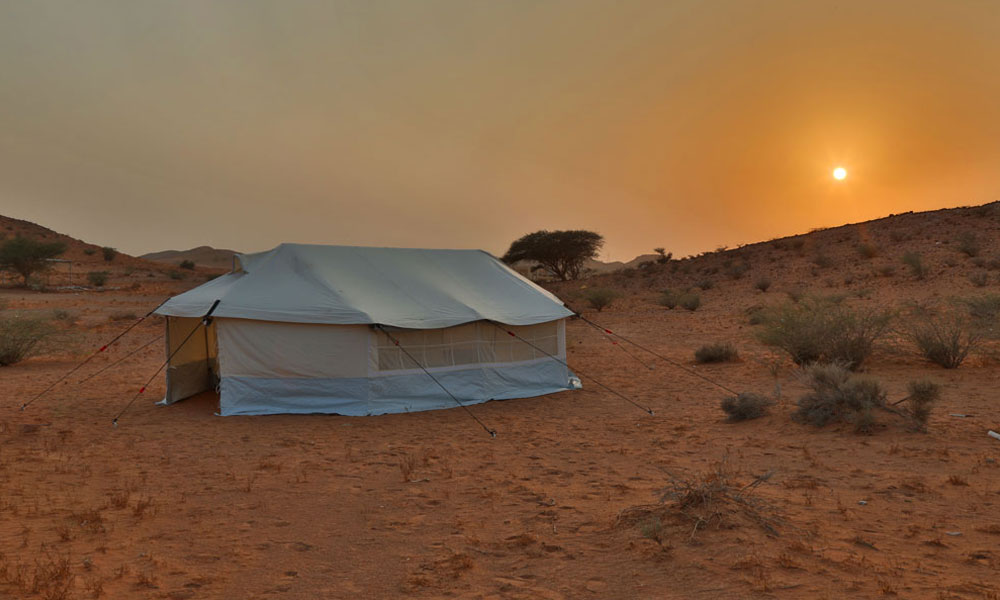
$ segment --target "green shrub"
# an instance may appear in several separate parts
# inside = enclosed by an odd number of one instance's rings
[[[11,317],[0,317],[0,366],[12,365],[33,355],[40,351],[44,342],[54,331],[51,325],[39,319],[23,318],[15,315]]]
[[[701,305],[701,300],[699,295],[694,293],[686,293],[679,298],[679,305],[683,308],[689,311],[696,311]]]
[[[797,401],[797,409],[793,416],[796,420],[819,427],[836,422],[852,423],[858,433],[869,433],[875,423],[875,410],[885,406],[886,395],[880,384],[874,379],[854,374],[840,364],[818,364],[807,367],[801,374],[802,381],[810,390]]]
[[[605,308],[611,305],[618,295],[614,290],[603,288],[593,288],[588,290],[583,294],[590,306],[600,312]]]
[[[183,269],[194,270],[195,268],[195,263],[190,260],[184,260],[179,263],[179,267]]]
[[[978,346],[982,340],[984,332],[971,318],[952,309],[936,313],[924,310],[917,311],[913,314],[907,328],[909,336],[922,356],[943,367],[950,369],[959,367],[970,352]]]
[[[766,293],[771,286],[772,282],[770,278],[765,277],[761,277],[755,281],[755,288],[761,291]]]
[[[109,276],[109,272],[105,271],[92,271],[87,274],[88,282],[92,285],[96,287],[103,287],[106,283]]]
[[[857,246],[857,250],[860,256],[866,259],[871,259],[879,255],[878,249],[875,245],[868,243],[862,243]]]
[[[851,369],[857,369],[872,352],[875,342],[887,332],[892,317],[888,312],[872,310],[855,310],[844,304],[838,304],[822,299],[807,298],[797,303],[788,302],[778,307],[766,309],[761,316],[761,328],[758,332],[758,338],[762,343],[784,350],[796,364],[805,365],[817,362],[828,363],[840,363]]]
[[[975,257],[979,255],[981,248],[980,243],[976,235],[972,232],[965,232],[958,238],[958,247],[960,251],[970,257]]]
[[[772,405],[773,401],[763,396],[751,393],[741,393],[734,397],[728,397],[722,400],[721,405],[722,410],[727,414],[727,421],[732,422],[736,422],[755,419],[765,415],[768,411],[768,407]]]
[[[738,350],[730,343],[725,343],[718,343],[706,345],[696,350],[694,354],[696,362],[701,363],[707,363],[730,362],[738,360]]]
[[[924,265],[921,254],[914,252],[906,252],[902,258],[902,262],[909,267],[911,274],[915,276],[918,279],[924,279],[928,273],[928,268]]]
[[[674,291],[669,289],[662,292],[657,303],[669,309],[675,308],[678,304],[680,295]]]
[[[119,252],[115,248],[106,246],[101,248],[104,261],[108,262],[112,262],[115,258]]]
[[[60,242],[47,243],[32,239],[18,236],[0,244],[0,270],[6,270],[18,274],[22,279],[22,285],[29,288],[34,274],[45,272],[51,266],[49,260],[63,254],[66,250],[66,245]]]

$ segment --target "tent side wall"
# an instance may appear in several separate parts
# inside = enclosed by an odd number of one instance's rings
[[[539,351],[484,321],[442,329],[392,329],[391,333],[407,351],[403,352],[384,334],[364,325],[317,325],[216,318],[219,338],[221,379],[220,411],[223,416],[292,413],[333,413],[358,416],[456,407],[455,403],[419,366],[424,366],[465,405],[496,399],[529,397],[570,389],[568,368],[545,353],[565,359],[565,320],[510,328],[543,350]]]
[[[166,370],[167,391],[164,400],[166,404],[171,404],[202,392],[216,389],[218,369],[218,355],[217,332],[215,322],[211,322],[208,327],[201,327],[201,318],[173,317],[166,317],[166,352],[171,358]]]

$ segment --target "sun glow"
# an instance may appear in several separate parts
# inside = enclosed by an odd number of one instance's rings
[[[845,168],[841,167],[838,167],[833,170],[832,176],[837,180],[843,180],[847,177],[847,172]]]

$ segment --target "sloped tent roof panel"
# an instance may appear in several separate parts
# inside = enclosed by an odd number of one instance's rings
[[[375,324],[418,329],[443,328],[479,320],[491,320],[512,325],[529,325],[564,318],[573,314],[554,296],[482,250],[444,250],[283,244],[267,252],[238,256],[240,268],[169,300],[155,312],[165,316],[202,317],[217,299],[221,301],[213,316],[287,322],[327,324]]]

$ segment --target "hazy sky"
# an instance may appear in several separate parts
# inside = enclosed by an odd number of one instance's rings
[[[660,245],[680,255],[901,212],[1000,200],[1000,2],[770,1],[417,1],[18,1],[0,2],[0,213],[134,253],[207,244],[255,252],[285,241],[338,244],[481,248],[501,254],[515,237],[539,229],[588,228],[606,235],[605,259],[626,260]],[[847,180],[836,184],[829,174],[839,164],[850,170]]]

